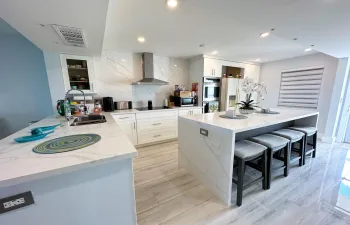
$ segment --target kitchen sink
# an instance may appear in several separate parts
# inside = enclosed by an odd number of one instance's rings
[[[89,115],[85,116],[75,117],[70,126],[77,126],[93,124],[100,123],[105,123],[106,121],[106,120],[105,116],[101,115]]]

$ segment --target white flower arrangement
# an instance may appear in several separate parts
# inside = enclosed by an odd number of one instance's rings
[[[267,94],[267,88],[265,84],[261,82],[262,83],[257,82],[253,82],[255,81],[251,78],[248,77],[244,79],[242,87],[242,91],[243,91],[246,93],[247,97],[252,95],[251,94],[255,92],[258,93],[259,97],[262,99],[264,99],[264,95]],[[250,97],[249,98],[250,100]]]

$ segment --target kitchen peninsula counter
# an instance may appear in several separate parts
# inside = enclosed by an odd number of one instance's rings
[[[0,224],[31,224],[44,225],[48,224],[55,225],[67,224],[84,225],[104,223],[109,224],[115,224],[136,225],[136,215],[132,163],[132,158],[137,156],[137,151],[124,133],[118,126],[110,113],[102,113],[106,118],[107,122],[103,123],[78,126],[60,126],[55,129],[54,133],[41,140],[24,143],[17,143],[12,140],[17,137],[30,135],[30,128],[59,124],[66,118],[53,116],[42,120],[5,138],[0,141],[0,199],[28,191],[33,193],[35,204],[0,215]],[[53,154],[38,154],[31,151],[35,146],[43,142],[60,137],[78,134],[97,134],[101,136],[101,140],[94,144],[84,148],[68,152]]]
[[[318,112],[311,110],[305,110],[286,108],[270,109],[280,114],[264,114],[256,113],[248,115],[246,119],[231,119],[221,118],[220,115],[226,115],[224,112],[185,116],[179,117],[179,167],[185,168],[196,177],[220,199],[227,205],[231,205],[232,176],[235,142],[266,133],[294,125],[301,125],[317,127]]]

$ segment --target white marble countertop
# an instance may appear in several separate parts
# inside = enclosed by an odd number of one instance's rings
[[[275,111],[281,114],[266,114],[256,113],[245,116],[249,117],[245,119],[229,119],[218,117],[221,115],[225,115],[225,112],[209,113],[205,114],[182,116],[179,117],[183,118],[188,119],[202,123],[208,124],[219,127],[227,129],[232,130],[236,133],[267,126],[285,122],[302,118],[314,115],[318,115],[318,112],[315,110],[311,110],[288,108],[284,108],[280,107],[271,109],[271,111]]]
[[[65,126],[57,127],[54,133],[41,140],[25,143],[17,143],[12,140],[17,137],[30,135],[30,128],[59,124],[65,117],[51,117],[44,119],[5,138],[0,141],[0,187],[5,187],[37,179],[40,179],[55,175],[69,172],[109,162],[121,160],[137,156],[137,151],[127,137],[118,126],[115,122],[110,113],[103,113],[108,121],[105,123],[80,126]],[[97,134],[101,136],[101,140],[93,145],[78,150],[56,154],[46,155],[34,153],[32,150],[35,146],[45,141],[68,135],[81,134],[86,134],[89,133]]]
[[[116,110],[112,112],[109,113],[114,114],[122,114],[139,113],[147,113],[155,111],[162,111],[167,110],[165,111],[174,110],[180,110],[185,109],[183,110],[190,109],[198,109],[198,108],[202,109],[204,107],[196,106],[191,106],[189,107],[175,107],[164,109],[160,109],[148,110],[142,111],[135,109],[118,110]]]

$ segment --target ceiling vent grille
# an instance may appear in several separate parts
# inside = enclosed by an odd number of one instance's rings
[[[52,25],[53,27],[59,35],[64,42],[66,44],[71,46],[82,47],[87,47],[87,44],[83,30],[79,28],[70,27],[58,25]]]

